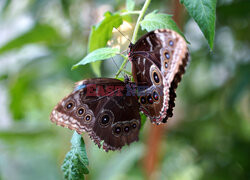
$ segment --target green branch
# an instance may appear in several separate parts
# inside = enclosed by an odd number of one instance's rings
[[[148,7],[151,1],[152,0],[146,0],[139,16],[137,20],[137,21],[134,31],[132,39],[132,43],[136,43],[135,42],[137,38],[138,30],[139,32],[140,23],[145,14]]]
[[[141,11],[129,11],[122,13],[119,15],[124,16],[133,14],[137,15],[141,13]]]
[[[131,11],[134,12],[140,12],[140,13],[135,26],[132,38],[132,41],[130,42],[134,43],[135,43],[135,42],[137,38],[138,33],[140,25],[140,23],[142,20],[151,1],[152,0],[146,0],[141,11]],[[117,72],[115,78],[117,78],[125,66],[128,60],[128,57],[127,57],[123,55],[122,58],[123,56],[124,60],[121,66]]]
[[[127,56],[121,55],[124,59],[123,63],[122,64],[117,72],[115,76],[115,78],[119,78],[118,77],[121,72],[121,70],[122,72],[127,62],[128,58]]]

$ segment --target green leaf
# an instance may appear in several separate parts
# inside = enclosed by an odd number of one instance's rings
[[[113,27],[118,28],[122,23],[122,17],[118,14],[112,14],[109,12],[108,12],[103,15],[105,16],[104,19],[97,25],[92,27],[92,29],[89,37],[88,52],[91,52],[95,50],[106,46],[108,40],[111,39]],[[101,76],[100,67],[101,62],[95,62],[95,65],[92,65],[92,67],[97,67],[94,72],[97,76]]]
[[[147,116],[144,114],[140,112],[141,120],[141,129],[143,127],[147,119]]]
[[[135,6],[135,4],[134,0],[126,0],[126,9],[129,11],[133,11]]]
[[[43,43],[48,45],[53,43],[61,39],[59,35],[55,29],[48,25],[42,24],[37,24],[31,29],[27,32],[12,40],[7,43],[1,47],[0,48],[0,54],[11,50],[23,47],[25,45],[32,43]]]
[[[74,132],[74,133],[71,140],[72,147],[77,149],[77,152],[79,156],[80,161],[85,165],[89,165],[88,159],[87,156],[84,142],[82,136],[80,135],[76,132]]]
[[[71,68],[73,69],[79,66],[80,65],[85,65],[85,64],[97,61],[102,60],[108,59],[115,56],[120,52],[119,49],[115,48],[102,48],[95,50],[90,53],[85,57],[78,63]]]
[[[101,75],[101,61],[95,61],[97,62],[93,62],[90,64],[93,71],[96,76],[100,77]]]
[[[216,0],[181,0],[181,3],[185,5],[186,9],[196,22],[200,28],[208,42],[211,49],[213,49],[213,44],[215,32],[215,25],[216,5]]]
[[[182,36],[185,38],[184,35],[178,27],[177,25],[172,18],[172,15],[165,14],[161,13],[156,13],[156,11],[153,12],[145,16],[143,20],[142,20],[140,24],[143,31],[144,29],[147,30],[149,32],[158,29],[171,29],[177,32]]]
[[[64,173],[64,178],[68,180],[80,180],[84,179],[84,174],[88,174],[89,172],[86,166],[88,166],[89,162],[87,156],[84,142],[81,135],[80,135],[76,132],[74,132],[74,133],[71,140],[72,147],[71,145],[71,150],[67,153],[62,166],[61,168]]]

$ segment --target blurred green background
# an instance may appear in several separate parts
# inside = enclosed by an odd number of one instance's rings
[[[215,45],[211,53],[205,39],[195,22],[190,18],[184,8],[178,9],[184,33],[190,43],[191,61],[184,77],[177,90],[177,99],[173,117],[157,134],[148,121],[141,131],[139,142],[135,143],[119,152],[106,153],[95,146],[86,135],[84,138],[90,163],[88,179],[178,179],[192,180],[197,179],[250,179],[250,55],[250,8],[249,0],[218,0]],[[95,77],[90,65],[82,66],[71,72],[71,67],[85,56],[87,50],[88,36],[92,26],[100,21],[104,12],[120,10],[125,7],[124,1],[118,0],[101,1],[65,0],[0,0],[0,180],[63,179],[60,167],[67,152],[70,148],[70,139],[73,131],[56,126],[50,122],[49,115],[55,104],[72,90],[75,82],[85,78]],[[172,0],[154,0],[150,5],[148,12],[157,9],[161,12],[174,14],[177,6],[178,1]],[[114,77],[117,68],[111,60],[106,60],[101,67],[102,77]],[[154,152],[151,142],[150,137],[159,142]],[[143,1],[137,1],[136,5],[137,9],[141,8]],[[117,65],[121,63],[117,57]],[[126,34],[132,34],[130,29]]]

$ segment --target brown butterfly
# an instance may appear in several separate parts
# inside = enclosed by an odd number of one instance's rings
[[[100,147],[102,146],[104,150],[118,150],[125,145],[138,140],[138,136],[141,125],[141,121],[139,111],[139,105],[137,97],[133,92],[129,92],[129,88],[133,90],[133,83],[125,82],[116,79],[108,78],[97,78],[95,79],[89,79],[78,82],[75,90],[70,94],[59,102],[52,112],[50,117],[51,121],[56,123],[56,124],[76,131],[80,134],[87,132],[91,139]]]
[[[129,59],[132,64],[132,71],[134,79],[138,87],[143,86],[144,84],[145,88],[138,88],[138,93],[140,105],[140,109],[151,119],[151,122],[159,124],[163,122],[164,123],[167,121],[168,117],[172,117],[173,113],[172,112],[175,105],[174,101],[176,96],[175,91],[179,82],[181,81],[181,77],[185,70],[189,57],[188,49],[186,42],[183,37],[174,31],[166,29],[159,29],[148,33],[143,36],[134,44],[130,44],[129,49]]]

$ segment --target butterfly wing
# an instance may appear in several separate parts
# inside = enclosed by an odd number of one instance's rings
[[[148,84],[151,92],[154,87],[151,87],[153,74],[145,69],[150,69],[143,66],[149,64],[152,66],[156,66],[160,72],[159,78],[162,78],[162,85],[159,93],[162,95],[163,103],[158,103],[157,108],[154,113],[147,114],[150,118],[152,122],[156,122],[158,124],[162,122],[166,122],[167,118],[172,116],[172,112],[174,105],[174,101],[176,96],[175,91],[176,88],[181,79],[182,74],[184,74],[187,63],[189,57],[187,45],[185,39],[177,33],[171,30],[164,29],[160,29],[148,33],[142,37],[137,41],[135,45],[131,45],[130,53],[129,58],[132,64],[132,71],[137,84],[139,85],[141,83]],[[151,61],[148,63],[144,63],[144,61]],[[144,104],[141,109],[145,109]],[[160,108],[160,113],[156,110]],[[144,91],[145,94],[149,92]]]
[[[80,134],[87,132],[91,139],[100,147],[102,146],[105,151],[121,149],[124,145],[137,141],[141,122],[139,112],[139,104],[136,96],[131,96],[127,90],[131,84],[126,84],[120,80],[107,78],[95,79],[84,80],[78,83],[75,91],[70,94],[61,101],[58,104],[51,113],[51,121],[56,123],[56,124],[76,131]]]
[[[162,110],[164,102],[164,98],[165,96],[163,95],[164,81],[163,77],[162,77],[160,69],[147,57],[138,54],[132,59],[138,63],[132,63],[132,69],[133,75],[135,82],[138,86],[138,93],[140,105],[140,110],[150,118],[152,122],[155,122],[158,118],[162,116],[162,112],[164,112],[164,110]]]

